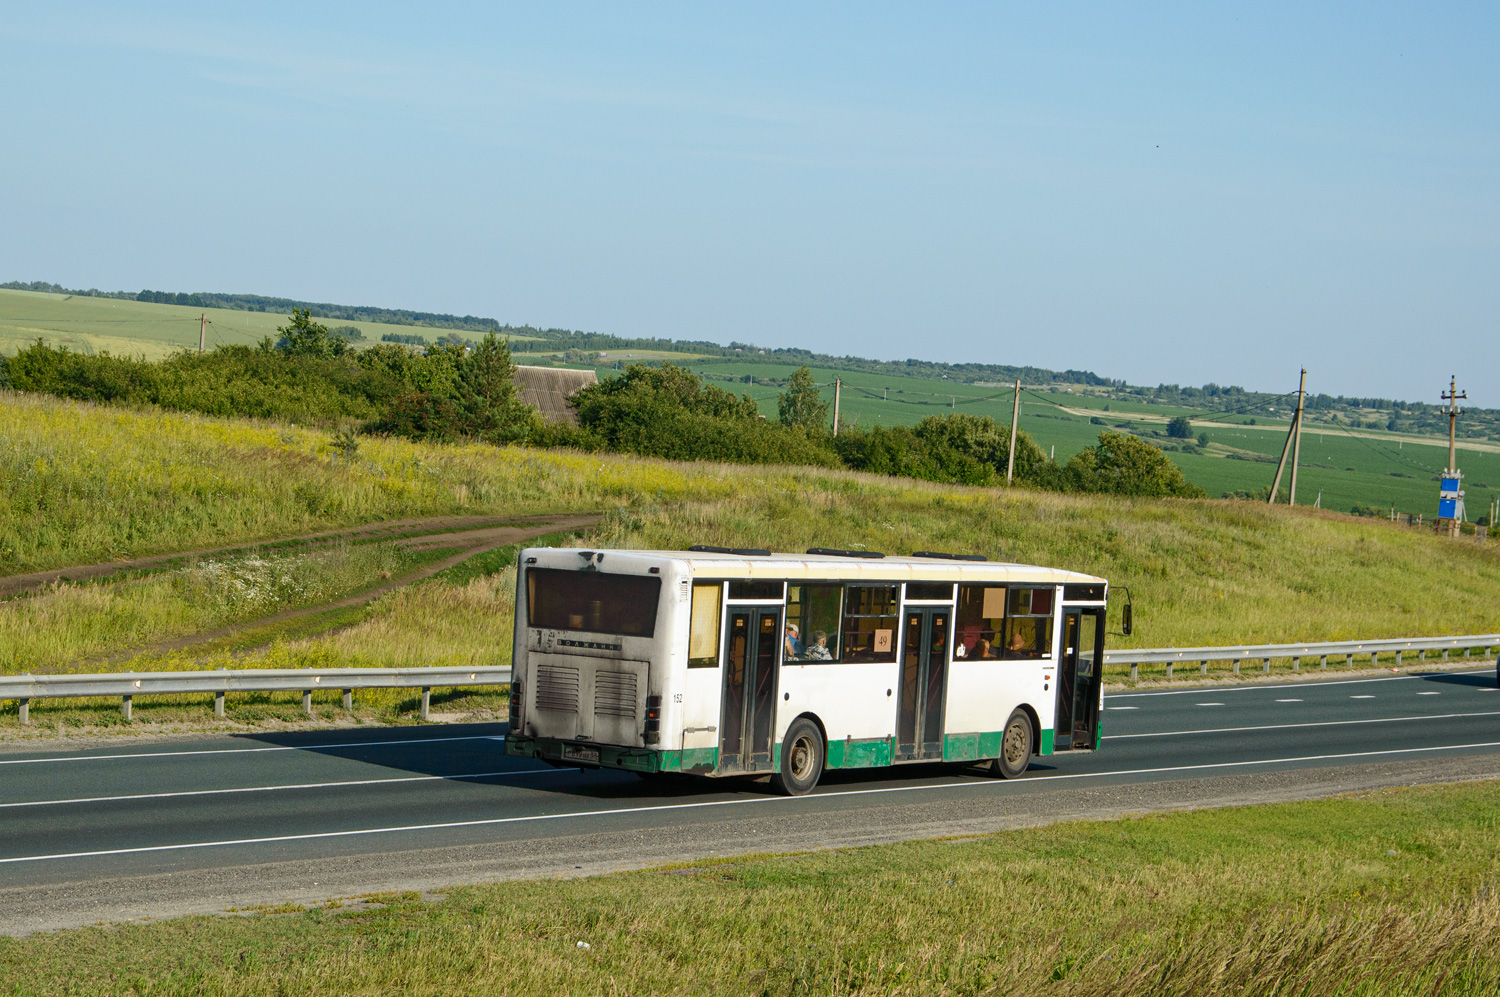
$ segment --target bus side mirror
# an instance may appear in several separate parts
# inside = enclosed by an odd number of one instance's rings
[[[1122,632],[1124,636],[1131,636],[1133,628],[1133,605],[1127,602],[1123,608],[1122,613]]]

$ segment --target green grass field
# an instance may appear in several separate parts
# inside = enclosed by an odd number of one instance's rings
[[[925,841],[779,857],[708,861],[682,869],[458,887],[439,899],[396,893],[240,914],[71,930],[0,942],[0,990],[11,995],[235,995],[390,994],[495,995],[573,994],[932,995],[1012,994],[1363,997],[1493,994],[1500,990],[1500,854],[1495,850],[1500,783],[1392,790],[1340,799],[1061,824],[957,841]]]
[[[1193,433],[1207,432],[1212,447],[1202,455],[1168,452],[1187,478],[1216,497],[1230,491],[1252,492],[1271,485],[1289,421],[1228,415],[1098,396],[1081,386],[1072,390],[1023,391],[1020,425],[1061,463],[1096,441],[1100,431],[1128,422],[1140,431],[1165,430],[1165,421],[1183,414],[1214,425],[1195,425]],[[1345,511],[1362,504],[1434,517],[1437,511],[1437,475],[1447,464],[1446,439],[1363,429],[1354,431],[1309,423],[1304,427],[1298,487],[1298,503],[1313,504],[1322,491],[1322,507]],[[841,408],[844,425],[910,425],[927,416],[963,412],[1010,424],[1013,394],[1009,388],[815,368],[814,379],[829,386],[836,375],[844,381]],[[1491,501],[1500,497],[1500,447],[1487,441],[1460,441],[1460,464],[1465,474],[1470,518],[1486,515]],[[688,365],[702,374],[739,377],[784,378],[795,368],[776,364],[729,364],[707,361]],[[767,417],[777,417],[778,387],[716,381],[721,387],[752,396]],[[1233,454],[1269,456],[1272,464],[1230,458]],[[832,401],[832,387],[823,387],[824,400]]]
[[[102,352],[159,359],[183,348],[198,348],[201,316],[207,314],[206,348],[218,345],[254,345],[288,322],[287,314],[199,308],[122,300],[0,289],[0,353],[10,353],[40,338],[55,346],[65,346],[77,352]],[[355,325],[365,334],[364,344],[376,342],[386,333],[419,334],[435,340],[444,330],[359,321],[325,320],[324,325]],[[463,337],[477,339],[480,333],[458,330]]]

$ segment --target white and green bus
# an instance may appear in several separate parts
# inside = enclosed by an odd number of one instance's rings
[[[506,752],[562,765],[710,776],[769,775],[781,791],[795,795],[812,790],[825,770],[941,761],[983,764],[1000,777],[1020,776],[1033,755],[1098,747],[1107,582],[1102,578],[1051,568],[988,561],[978,556],[925,553],[902,557],[815,548],[802,555],[695,546],[686,551],[526,549],[519,558],[512,690]]]

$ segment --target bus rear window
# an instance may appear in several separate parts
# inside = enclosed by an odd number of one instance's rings
[[[660,578],[586,571],[532,568],[526,574],[528,623],[531,627],[645,637],[653,636],[660,594]]]

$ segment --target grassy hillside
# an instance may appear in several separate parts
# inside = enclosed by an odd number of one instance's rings
[[[352,459],[341,456],[325,434],[291,426],[104,408],[0,392],[0,573],[223,545],[387,518],[452,513],[523,514],[599,508],[609,513],[596,542],[622,546],[679,548],[695,542],[796,550],[816,545],[905,553],[918,549],[961,550],[1102,574],[1136,594],[1139,646],[1179,645],[1491,631],[1500,619],[1493,596],[1500,587],[1500,546],[1445,539],[1378,521],[1243,502],[1124,499],[950,486],[817,469],[684,464],[617,456],[367,439]]]
[[[253,345],[266,335],[277,336],[276,328],[287,324],[287,315],[281,313],[199,308],[103,298],[0,289],[0,352],[9,353],[40,338],[55,346],[66,346],[77,352],[102,352],[159,359],[181,348],[198,348],[201,315],[208,315],[206,344],[209,349],[220,344]],[[367,342],[379,341],[384,333],[417,334],[433,339],[444,330],[360,321],[327,320],[327,326],[359,326]],[[467,338],[478,339],[479,333],[461,332]]]
[[[1056,994],[1124,996],[1154,994],[1392,997],[1495,993],[1500,986],[1500,961],[1493,943],[1500,920],[1495,824],[1500,786],[1482,783],[1390,791],[1350,798],[1053,825],[958,841],[926,841],[798,855],[708,861],[677,870],[455,887],[444,897],[392,894],[217,917],[78,929],[0,941],[0,980],[16,996],[75,993],[232,995],[415,994],[814,994],[859,995]]]

